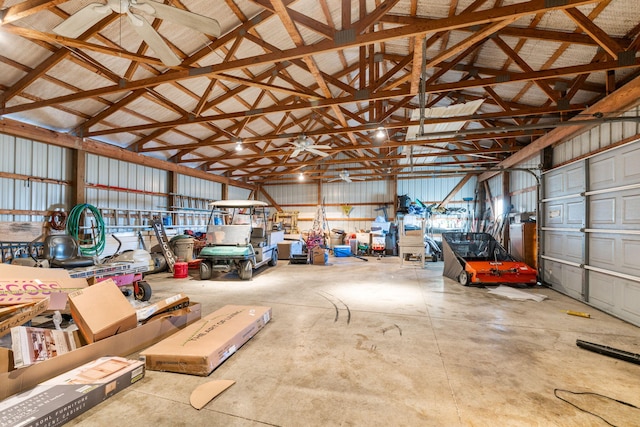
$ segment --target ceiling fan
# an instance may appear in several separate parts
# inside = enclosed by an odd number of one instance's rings
[[[134,29],[166,66],[176,66],[180,64],[181,60],[160,35],[142,15],[134,13],[133,9],[157,18],[173,22],[215,37],[219,37],[221,29],[218,21],[195,13],[173,7],[165,4],[150,0],[107,0],[107,4],[97,3],[91,3],[80,10],[52,29],[55,34],[70,38],[77,38],[107,15],[111,13],[126,14],[132,24]]]
[[[314,145],[313,141],[309,138],[303,135],[299,135],[294,141],[290,142],[294,147],[287,147],[287,149],[294,149],[294,150],[290,157],[296,157],[302,152],[306,151],[326,158],[329,154],[320,150],[333,148],[328,145]]]
[[[331,182],[343,180],[344,181],[350,183],[354,181],[359,180],[359,181],[364,180],[364,178],[352,177],[349,176],[349,172],[346,170],[342,170],[337,178],[334,178],[327,181]]]

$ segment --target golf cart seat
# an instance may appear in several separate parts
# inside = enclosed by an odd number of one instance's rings
[[[265,243],[265,230],[264,228],[256,227],[257,228],[252,228],[251,233],[251,242],[254,247],[263,246]]]
[[[77,241],[71,236],[64,233],[59,235],[50,235],[45,238],[43,246],[44,257],[48,260],[52,268],[58,268],[71,269],[81,267],[87,267],[95,264],[93,257],[85,257],[78,254],[79,249]]]

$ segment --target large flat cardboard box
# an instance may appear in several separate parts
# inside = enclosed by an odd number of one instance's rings
[[[129,360],[119,357],[105,357],[86,364],[44,382],[32,389],[0,402],[0,427],[19,426],[23,427],[36,426],[57,426],[62,425],[136,382],[144,377],[144,364],[136,360]]]
[[[0,305],[7,305],[34,302],[60,292],[66,293],[73,292],[79,289],[86,288],[88,285],[85,279],[71,278],[67,270],[29,267],[6,264],[0,263]]]
[[[196,322],[178,333],[171,336],[140,353],[140,357],[145,361],[146,368],[150,370],[166,371],[204,376],[208,375],[265,326],[271,318],[271,308],[262,306],[249,306],[227,305]]]
[[[166,317],[160,317],[136,328],[82,347],[73,351],[33,365],[0,374],[0,400],[12,395],[32,388],[40,383],[95,359],[106,356],[128,356],[154,344],[201,318],[201,304],[193,303],[189,307],[167,313]]]
[[[68,295],[71,314],[83,337],[89,344],[137,327],[137,316],[136,311],[123,294],[113,280],[109,279]]]

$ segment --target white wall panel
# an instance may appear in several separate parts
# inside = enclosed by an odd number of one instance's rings
[[[215,182],[180,174],[178,177],[178,186],[175,190],[177,194],[200,199],[213,200],[218,200],[222,198],[222,184]]]
[[[247,189],[239,187],[232,186],[228,186],[228,198],[231,199],[235,199],[244,200],[248,199],[251,193],[251,191]]]
[[[451,192],[463,177],[450,177],[446,178],[434,178],[409,180],[399,180],[397,195],[407,195],[413,200],[417,199],[427,204],[441,202]],[[466,202],[462,203],[463,198],[471,197],[475,199],[475,191],[477,184],[477,179],[473,177],[459,190],[450,203],[450,207],[461,207],[466,206]]]

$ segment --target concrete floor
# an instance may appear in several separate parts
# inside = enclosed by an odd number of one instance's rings
[[[144,379],[77,418],[67,425],[96,426],[420,426],[604,426],[605,422],[555,397],[554,389],[597,393],[640,406],[640,366],[578,348],[576,338],[640,354],[640,329],[544,287],[524,291],[549,296],[542,302],[512,300],[488,293],[486,288],[464,287],[442,275],[442,262],[428,264],[425,270],[410,262],[401,267],[398,257],[360,259],[331,257],[328,265],[293,265],[281,260],[276,267],[258,269],[252,281],[240,281],[233,273],[210,281],[199,281],[195,270],[188,279],[174,279],[167,273],[146,276],[154,291],[152,301],[181,292],[202,303],[204,315],[227,304],[269,305],[273,310],[272,322],[207,377],[148,371]],[[640,410],[601,397],[557,392],[560,396],[618,426],[640,426]],[[198,412],[189,405],[190,392],[199,385],[214,379],[233,379],[237,383]],[[567,315],[563,310],[590,312],[591,319]]]

